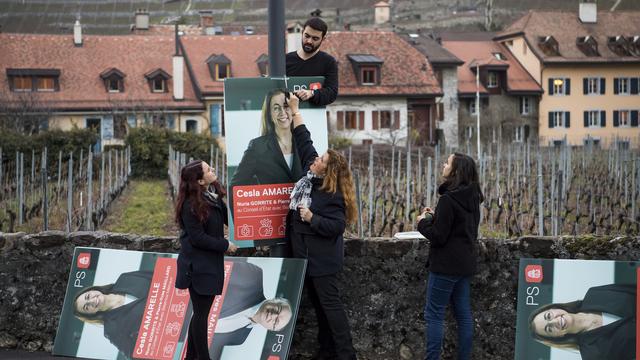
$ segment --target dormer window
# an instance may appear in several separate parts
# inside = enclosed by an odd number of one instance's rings
[[[268,66],[269,64],[267,55],[263,53],[256,59],[256,63],[259,69],[259,72],[262,77],[264,77],[268,76]]]
[[[538,44],[539,48],[543,51],[545,55],[550,56],[560,56],[559,47],[557,40],[552,36],[543,36],[538,38]]]
[[[59,91],[59,81],[60,71],[56,69],[7,69],[6,71],[11,91],[18,92],[29,92],[33,91],[42,92],[52,92]]]
[[[628,39],[628,49],[633,56],[640,56],[640,36],[632,36],[634,37]]]
[[[172,77],[168,73],[161,69],[157,69],[145,74],[145,78],[146,78],[149,84],[151,92],[156,93],[164,93],[168,91],[168,85],[167,87],[168,80]]]
[[[488,72],[487,81],[487,87],[490,88],[494,88],[498,87],[498,76],[497,72],[493,71],[489,71],[491,72]]]
[[[622,56],[630,56],[631,54],[629,50],[629,45],[627,39],[623,36],[615,36],[613,37],[609,37],[607,43],[609,49],[617,55]]]
[[[210,74],[212,78],[217,81],[221,81],[226,78],[231,77],[231,62],[224,54],[216,55],[214,54],[209,57],[206,62],[209,68]]]
[[[100,76],[103,80],[105,85],[106,91],[110,93],[117,93],[124,92],[124,80],[125,74],[116,68],[112,68],[107,70],[100,74]]]
[[[598,45],[596,40],[591,36],[587,36],[583,37],[578,37],[576,41],[576,46],[587,56],[600,56],[598,49]]]
[[[352,54],[347,56],[351,63],[359,85],[364,85],[369,86],[381,84],[381,67],[384,61],[374,55],[366,54]]]

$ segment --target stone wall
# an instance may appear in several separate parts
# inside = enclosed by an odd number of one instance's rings
[[[423,308],[427,272],[424,266],[428,251],[428,242],[419,240],[351,239],[346,241],[346,261],[342,279],[343,298],[351,321],[354,343],[362,359],[421,359],[424,351],[423,336],[424,331]],[[44,232],[37,234],[0,234],[0,348],[16,348],[34,351],[51,351],[62,305],[74,246],[86,246],[175,253],[178,249],[175,238],[160,238],[99,232]],[[480,241],[479,272],[473,279],[472,292],[475,326],[474,359],[514,359],[518,259],[522,257],[636,260],[640,258],[640,238],[566,238],[562,239],[540,238],[522,238],[514,240],[484,240]],[[298,320],[290,359],[309,359],[315,348],[315,317],[308,301],[305,297]],[[446,336],[444,360],[455,357],[455,326],[449,313]],[[247,249],[241,251],[241,256],[263,255]]]

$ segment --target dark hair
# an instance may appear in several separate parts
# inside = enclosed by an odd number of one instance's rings
[[[182,229],[182,209],[187,199],[190,203],[192,213],[197,217],[199,221],[204,222],[209,214],[209,208],[204,197],[204,188],[197,182],[203,178],[204,174],[202,167],[203,160],[193,160],[186,165],[181,169],[180,182],[176,204],[175,213],[175,221]],[[220,200],[224,197],[225,192],[217,180],[212,185],[219,196]]]
[[[484,197],[480,188],[478,171],[475,162],[471,156],[456,152],[452,154],[453,158],[449,175],[444,178],[444,184],[448,190],[452,190],[462,186],[476,185],[478,189],[480,197],[480,202],[484,202]]]
[[[542,306],[534,311],[529,317],[528,323],[531,336],[536,340],[550,346],[554,346],[566,348],[571,348],[578,349],[578,334],[568,334],[558,337],[552,337],[536,333],[533,322],[534,318],[539,314],[549,309],[561,309],[569,313],[575,314],[579,312],[582,300],[565,303],[553,303]]]
[[[303,32],[307,26],[317,31],[321,31],[322,33],[322,37],[324,38],[328,30],[328,26],[327,25],[323,20],[318,17],[312,17],[306,21],[303,27]]]
[[[98,321],[102,321],[105,313],[109,312],[110,310],[103,311],[99,311],[93,314],[86,314],[79,311],[76,306],[76,302],[79,297],[90,291],[94,290],[106,295],[114,293],[112,290],[114,283],[106,285],[100,286],[92,286],[82,290],[75,296],[73,302],[72,301],[73,312],[76,317],[83,321],[91,321],[93,322]]]
[[[286,89],[280,88],[270,90],[265,97],[265,99],[262,108],[262,114],[261,135],[266,135],[275,134],[275,128],[271,112],[271,101],[274,96],[281,94],[285,94],[285,104],[289,97],[289,93]]]

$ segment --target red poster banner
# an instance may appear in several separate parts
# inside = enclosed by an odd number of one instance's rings
[[[293,188],[293,183],[280,184],[237,186],[233,186],[233,210],[235,231],[234,235],[234,239],[239,241],[246,240],[259,240],[283,238],[285,234],[285,224],[286,216],[289,210],[290,194]]]
[[[140,326],[138,338],[134,350],[133,357],[143,359],[155,359],[172,358],[178,344],[178,340],[189,302],[189,295],[187,290],[182,290],[174,288],[176,275],[176,260],[172,258],[158,258],[156,264],[150,286],[145,309]]]

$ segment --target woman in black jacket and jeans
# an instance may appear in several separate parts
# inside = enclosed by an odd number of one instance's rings
[[[443,336],[443,324],[447,304],[452,303],[458,327],[458,359],[471,359],[473,328],[470,304],[470,278],[476,272],[477,241],[480,216],[480,204],[484,199],[480,188],[477,169],[474,160],[469,156],[459,153],[449,155],[442,172],[444,179],[438,190],[440,197],[435,212],[428,206],[418,218],[418,231],[430,241],[428,265],[430,271],[426,295],[427,299],[424,313],[426,324],[426,360],[440,359]]]
[[[218,182],[213,170],[207,163],[200,160],[193,160],[182,168],[178,195],[176,205],[176,221],[182,230],[180,236],[181,247],[177,263],[176,289],[188,289],[193,307],[193,314],[189,326],[186,359],[209,360],[207,329],[209,312],[215,296],[222,293],[224,281],[224,255],[226,251],[233,252],[238,248],[224,237],[224,225],[228,225],[227,209],[223,199],[224,191]]]
[[[293,137],[306,175],[297,182],[291,194],[290,210],[287,221],[287,235],[290,240],[294,258],[307,258],[308,262],[305,284],[318,319],[318,338],[320,347],[317,359],[357,359],[353,346],[348,319],[340,298],[337,275],[342,269],[344,252],[343,235],[347,223],[354,223],[356,218],[355,193],[351,174],[345,156],[335,151],[329,150],[319,157],[298,108],[299,99],[291,93],[287,102],[293,116]]]

